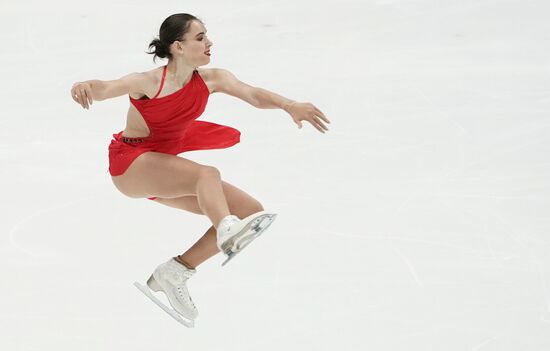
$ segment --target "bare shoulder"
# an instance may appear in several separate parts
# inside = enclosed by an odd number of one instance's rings
[[[227,92],[226,86],[234,84],[238,81],[233,73],[226,69],[222,68],[199,68],[198,71],[202,78],[205,82],[209,89],[210,93],[221,92]]]
[[[216,68],[197,68],[197,70],[200,75],[202,79],[205,83],[209,90],[210,94],[214,93],[218,91],[216,88]]]
[[[212,68],[207,70],[205,81],[207,84],[211,93],[215,92],[219,92],[236,97],[249,103],[254,106],[257,106],[258,102],[256,96],[257,88],[241,81],[231,72],[229,70],[221,68]]]
[[[133,72],[126,76],[132,83],[133,88],[129,95],[133,98],[138,99],[144,96],[152,97],[156,93],[156,89],[160,83],[162,76],[162,67],[158,67],[151,70],[142,72]]]

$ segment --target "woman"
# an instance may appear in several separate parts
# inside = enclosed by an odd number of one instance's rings
[[[187,290],[186,281],[196,272],[195,268],[221,250],[229,256],[224,264],[268,227],[277,215],[265,212],[260,202],[236,187],[222,180],[219,171],[214,167],[200,164],[175,155],[191,150],[227,148],[239,142],[240,132],[233,128],[203,121],[196,121],[205,108],[210,93],[221,92],[240,98],[258,108],[280,108],[289,113],[300,129],[303,121],[308,121],[321,132],[328,130],[322,121],[330,123],[323,113],[312,104],[293,101],[263,89],[250,86],[240,81],[226,69],[197,69],[210,62],[210,49],[212,45],[202,21],[189,14],[175,14],[168,17],[161,25],[158,39],[154,39],[149,46],[154,57],[168,58],[168,65],[145,72],[129,74],[117,80],[108,81],[92,80],[75,83],[71,90],[72,99],[88,110],[92,102],[129,94],[130,104],[126,128],[113,136],[109,148],[109,170],[114,184],[120,192],[131,198],[147,198],[168,206],[208,216],[212,225],[202,238],[183,254],[172,258],[157,267],[147,282],[149,289],[164,292],[173,308],[186,319],[193,321],[199,314]]]

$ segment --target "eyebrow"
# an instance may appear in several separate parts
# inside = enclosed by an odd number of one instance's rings
[[[202,34],[205,34],[205,32],[201,32],[199,33],[194,37],[200,36],[198,35]]]

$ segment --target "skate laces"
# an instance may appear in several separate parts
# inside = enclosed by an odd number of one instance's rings
[[[171,276],[173,280],[174,285],[178,295],[188,305],[193,309],[197,309],[196,308],[186,286],[186,282],[194,273],[194,271],[185,268],[184,266],[182,270],[179,266],[171,272]]]
[[[188,305],[193,309],[197,309],[196,308],[185,284],[180,285],[176,286],[176,289],[180,298],[182,298],[186,303]]]

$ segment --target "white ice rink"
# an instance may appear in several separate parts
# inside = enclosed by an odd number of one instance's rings
[[[153,1],[149,0],[49,1],[2,1],[0,5],[0,109],[1,204],[0,209],[0,351],[206,350],[211,351],[349,350],[406,351],[550,351],[550,2],[545,0],[423,0]],[[69,97],[73,82],[93,79],[110,80],[167,63],[144,53],[167,15],[187,11],[203,20],[213,43],[210,67],[227,68],[241,80],[298,101],[313,102],[332,122],[324,135],[306,123],[300,130],[284,110],[258,109],[229,95],[213,94],[201,119],[239,128],[242,142],[229,149],[187,152],[179,156],[219,168],[223,179],[246,191],[279,217],[266,233],[223,269],[221,253],[202,265],[188,286],[200,313],[194,329],[184,328],[133,287],[134,280],[144,283],[157,265],[189,248],[211,226],[207,218],[147,200],[127,198],[114,187],[108,172],[107,148],[113,134],[125,128],[128,96],[96,102],[86,111]]]

